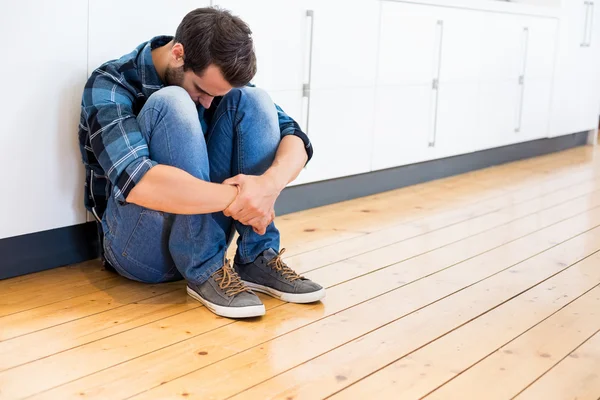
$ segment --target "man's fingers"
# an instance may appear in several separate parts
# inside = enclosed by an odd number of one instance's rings
[[[243,210],[244,206],[243,202],[242,202],[238,199],[236,199],[228,208],[223,211],[224,215],[230,217],[234,216],[238,214]]]
[[[260,229],[254,228],[253,227],[254,232],[262,236],[263,235],[266,233],[266,229],[258,230]]]

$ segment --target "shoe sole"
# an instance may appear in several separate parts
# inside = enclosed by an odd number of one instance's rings
[[[304,293],[299,294],[282,292],[266,286],[261,285],[251,282],[247,281],[243,281],[245,285],[254,291],[264,293],[283,301],[291,303],[297,303],[301,304],[317,302],[324,298],[326,293],[324,288],[314,292]]]
[[[187,294],[207,307],[211,311],[217,315],[229,318],[248,318],[257,317],[265,315],[265,309],[264,305],[249,306],[243,307],[231,307],[221,306],[208,301],[203,298],[190,288],[187,286]]]

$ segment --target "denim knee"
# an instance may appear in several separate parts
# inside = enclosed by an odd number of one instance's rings
[[[224,96],[223,101],[234,106],[238,109],[247,108],[251,109],[255,112],[263,111],[269,113],[274,113],[274,104],[270,96],[265,90],[255,87],[243,87],[241,88],[234,88]]]
[[[160,122],[161,118],[167,114],[175,119],[176,123],[182,123],[188,126],[194,130],[199,126],[198,113],[196,105],[186,90],[178,86],[168,86],[154,93],[149,97],[142,110],[138,119],[143,118],[147,121],[151,121],[155,123]]]

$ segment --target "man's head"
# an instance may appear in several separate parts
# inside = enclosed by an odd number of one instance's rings
[[[199,8],[187,14],[177,29],[173,46],[170,52],[170,60],[165,72],[165,80],[167,85],[175,85],[183,87],[195,101],[208,109],[214,96],[222,96],[234,87],[240,87],[246,85],[252,79],[256,72],[256,60],[250,28],[239,18],[232,15],[227,11],[216,8]]]

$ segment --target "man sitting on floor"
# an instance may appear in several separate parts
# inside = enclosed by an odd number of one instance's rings
[[[326,293],[321,286],[297,274],[281,260],[279,232],[274,224],[274,204],[282,189],[297,176],[312,154],[311,143],[296,122],[275,105],[264,91],[248,85],[257,70],[250,29],[242,20],[221,9],[202,8],[189,12],[177,29],[175,37],[159,36],[141,44],[129,54],[104,64],[93,72],[84,89],[79,132],[80,146],[86,170],[86,206],[100,222],[105,260],[121,275],[137,281],[155,283],[186,279],[188,294],[219,315],[234,318],[253,317],[265,314],[264,305],[251,289],[263,292],[289,302],[305,303],[321,300]],[[232,224],[239,234],[233,268],[225,257]]]

